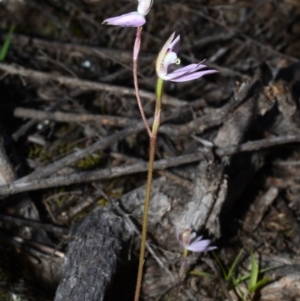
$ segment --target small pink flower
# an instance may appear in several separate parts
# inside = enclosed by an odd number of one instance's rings
[[[137,11],[132,12],[115,17],[109,18],[104,20],[102,24],[110,25],[114,25],[124,27],[139,27],[145,24],[146,22],[145,16],[147,15],[153,3],[153,0],[139,0]]]
[[[169,66],[173,64],[180,65],[180,60],[177,56],[178,51],[179,47],[180,38],[179,34],[174,40],[175,32],[174,32],[167,41],[164,45],[159,54],[156,63],[156,72],[159,77],[164,80],[168,81],[179,82],[183,82],[199,78],[205,75],[218,72],[217,70],[210,70],[198,71],[208,66],[200,63],[198,64],[191,64],[187,66],[183,67],[172,72],[168,73]]]
[[[203,252],[212,250],[217,248],[214,246],[210,246],[211,241],[207,239],[208,240],[202,240],[202,236],[197,237],[195,232],[190,229],[186,229],[182,234],[180,238],[178,235],[178,239],[180,243],[184,248],[185,249],[194,252]]]

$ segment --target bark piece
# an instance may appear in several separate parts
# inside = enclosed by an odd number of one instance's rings
[[[279,189],[275,187],[270,187],[266,193],[262,196],[258,198],[257,199],[251,206],[245,218],[244,227],[244,229],[250,232],[254,231],[256,229],[263,218],[264,214],[267,210],[269,207],[277,197],[279,193]]]
[[[3,143],[3,139],[0,133],[0,185],[3,185],[8,184],[14,181],[16,177],[15,173],[8,157],[4,148]]]
[[[299,258],[292,259],[288,256],[283,255],[279,256],[271,256],[267,255],[263,260],[267,267],[279,267],[279,268],[272,270],[267,274],[270,279],[270,283],[263,287],[260,292],[260,301],[286,300],[299,300],[300,296],[300,276],[299,272],[300,266]]]
[[[216,237],[220,237],[219,213],[226,196],[227,188],[227,181],[224,175],[223,165],[220,165],[212,161],[207,162],[202,160],[198,167],[197,175],[194,181],[194,188],[193,195],[189,201],[185,205],[180,215],[176,218],[176,226],[178,231],[181,232],[189,228],[192,228],[198,230],[205,227]]]
[[[110,207],[104,209],[100,208],[88,215],[74,228],[69,245],[63,269],[63,278],[56,292],[55,301],[65,301],[69,300],[76,301],[98,301],[103,300],[107,287],[116,269],[118,258],[122,248],[122,244],[128,239],[128,231],[125,231],[125,227],[121,218],[116,215]]]

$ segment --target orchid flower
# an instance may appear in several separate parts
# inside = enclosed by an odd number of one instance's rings
[[[194,252],[203,252],[212,250],[217,248],[214,246],[210,246],[211,241],[207,239],[202,239],[203,236],[197,236],[196,232],[191,230],[192,229],[186,229],[182,234],[180,238],[178,236],[179,241],[186,251],[187,250]]]
[[[147,15],[150,10],[153,3],[153,0],[138,0],[139,2],[138,6],[137,11],[132,12],[115,17],[105,19],[102,24],[110,25],[114,25],[124,27],[138,27],[143,26],[146,22],[145,16]]]
[[[199,78],[205,75],[218,72],[217,70],[210,70],[198,71],[208,66],[200,63],[196,64],[191,64],[187,66],[183,67],[172,72],[168,73],[169,66],[173,64],[180,65],[180,60],[177,56],[178,51],[179,47],[180,38],[179,34],[174,40],[175,32],[174,32],[167,41],[162,48],[158,56],[156,63],[156,70],[157,76],[166,81],[183,82]]]

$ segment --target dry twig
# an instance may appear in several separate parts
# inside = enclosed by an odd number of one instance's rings
[[[16,108],[13,114],[17,117],[28,118],[36,120],[49,120],[59,122],[77,122],[81,123],[92,122],[103,125],[121,127],[133,125],[138,123],[138,120],[130,118],[105,115],[79,114],[60,112],[49,112],[38,110],[22,108]]]
[[[19,66],[9,65],[8,64],[0,63],[0,69],[6,73],[12,75],[18,75],[23,77],[27,77],[39,81],[54,81],[62,85],[95,91],[104,91],[113,93],[117,94],[134,96],[135,93],[134,89],[112,85],[96,82],[75,78],[64,76],[57,76],[59,75],[24,68]],[[173,106],[184,106],[188,102],[165,95],[164,98],[164,103]],[[155,94],[151,93],[144,90],[140,90],[140,96],[145,99],[153,101],[155,100]]]
[[[87,172],[82,172],[66,176],[58,176],[47,179],[43,179],[35,180],[35,178],[25,177],[8,185],[4,185],[0,186],[0,195],[14,194],[25,191],[47,188],[86,182],[122,176],[147,171],[147,163],[137,163],[137,164],[122,166]],[[249,142],[236,146],[232,146],[216,149],[216,153],[220,156],[227,156],[242,152],[247,152],[290,143],[300,142],[300,135],[289,135],[289,136],[270,138]],[[154,163],[154,168],[155,170],[168,168],[202,160],[206,157],[201,153],[193,153],[195,154],[185,155],[174,158],[159,160]]]

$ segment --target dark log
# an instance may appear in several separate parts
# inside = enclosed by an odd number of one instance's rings
[[[103,300],[107,287],[110,282],[112,277],[116,270],[117,263],[123,244],[128,238],[128,231],[125,231],[124,221],[109,207],[102,209],[97,209],[86,217],[73,229],[63,269],[63,278],[56,292],[55,301],[65,301],[69,300],[76,301],[98,301]]]

